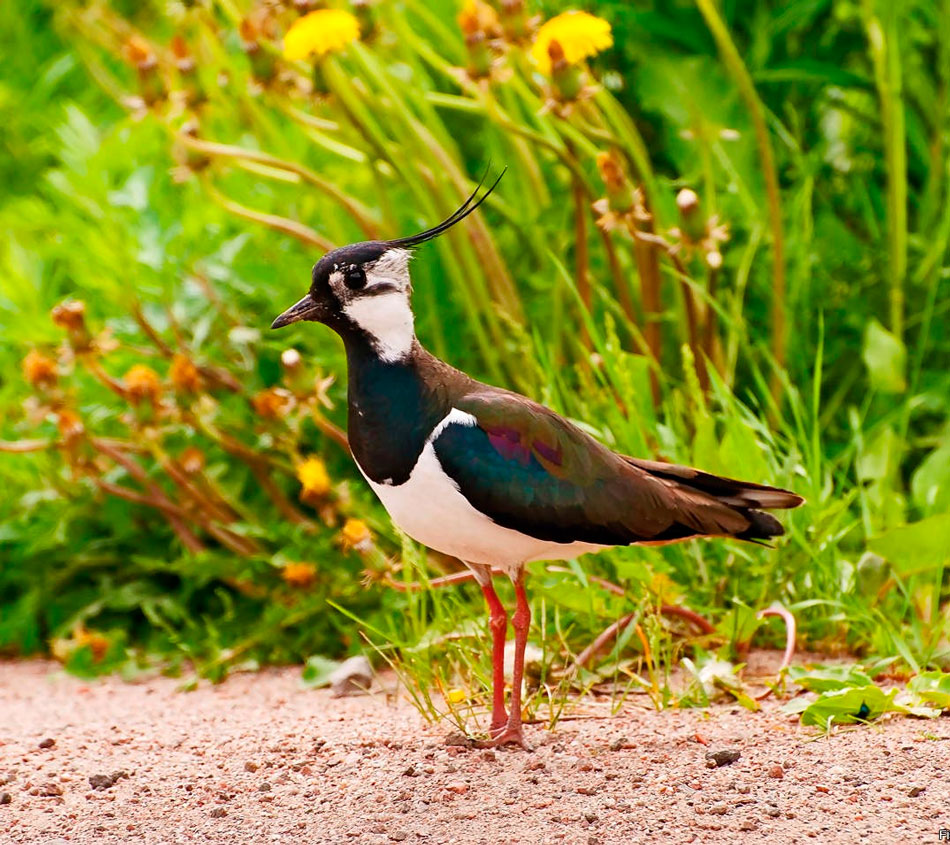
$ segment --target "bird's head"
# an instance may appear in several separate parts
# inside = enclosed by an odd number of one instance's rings
[[[438,225],[412,236],[386,241],[367,241],[340,247],[325,254],[313,268],[311,285],[308,293],[274,320],[271,327],[275,329],[300,321],[320,322],[332,328],[345,338],[358,334],[366,338],[384,361],[397,361],[409,354],[414,337],[409,264],[413,248],[440,235],[476,209],[495,188],[503,175],[504,171],[479,198],[484,179],[458,209]]]

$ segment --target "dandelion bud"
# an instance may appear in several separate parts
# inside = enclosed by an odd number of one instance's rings
[[[55,360],[34,349],[27,354],[22,363],[24,375],[27,381],[35,388],[43,388],[55,386],[58,377],[57,364]]]
[[[239,28],[241,40],[241,46],[250,61],[252,77],[259,82],[266,83],[272,80],[276,71],[276,60],[274,55],[269,51],[262,49],[259,40],[261,34],[259,26],[250,18],[246,18],[241,21]]]
[[[359,23],[360,33],[360,37],[364,40],[371,38],[376,32],[377,24],[376,17],[374,13],[373,3],[368,0],[353,0],[352,7],[354,13]]]
[[[524,43],[527,39],[530,31],[529,20],[524,0],[500,0],[500,19],[504,34],[507,40],[515,44]]]
[[[157,373],[146,365],[138,364],[131,367],[124,376],[124,381],[127,393],[131,402],[136,405],[143,401],[150,401],[153,405],[158,403],[161,393],[161,382]]]
[[[134,66],[137,72],[139,81],[139,93],[146,105],[151,106],[162,98],[164,94],[164,86],[158,70],[158,62],[156,56],[149,43],[137,35],[132,35],[123,46],[123,55],[130,64]]]
[[[563,48],[559,41],[552,39],[547,46],[547,52],[550,68],[550,74],[553,87],[558,99],[563,102],[571,102],[577,99],[583,89],[584,83],[584,71],[582,65],[573,65],[568,62]]]
[[[194,57],[190,54],[187,43],[180,34],[176,34],[171,41],[171,50],[176,68],[181,79],[184,102],[188,106],[193,108],[205,101],[206,97],[196,73],[196,63]]]
[[[631,210],[634,204],[634,196],[633,187],[629,180],[615,151],[602,152],[597,155],[596,161],[601,177],[605,184],[607,192],[608,208],[615,213],[622,214]]]
[[[702,240],[706,234],[707,225],[701,214],[699,197],[692,189],[684,188],[677,194],[676,202],[679,213],[681,231],[689,241],[696,242]]]
[[[291,348],[282,352],[281,357],[281,362],[286,372],[290,373],[299,369],[302,362],[301,354],[295,349]]]

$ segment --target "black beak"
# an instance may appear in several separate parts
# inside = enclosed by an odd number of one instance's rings
[[[308,320],[312,320],[319,309],[318,304],[308,294],[276,318],[271,325],[271,329],[278,329],[299,321]]]

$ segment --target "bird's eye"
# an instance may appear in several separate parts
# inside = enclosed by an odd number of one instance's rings
[[[347,287],[352,290],[358,290],[364,288],[367,282],[366,274],[362,267],[354,266],[348,267],[344,274],[344,282]]]

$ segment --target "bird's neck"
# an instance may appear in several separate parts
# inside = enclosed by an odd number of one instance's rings
[[[397,292],[378,296],[359,297],[345,306],[344,313],[357,334],[362,335],[380,359],[387,363],[396,363],[408,357],[416,343],[414,331],[414,317],[407,297],[402,292]]]
[[[368,337],[345,337],[348,366],[348,433],[351,450],[363,472],[376,482],[400,484],[407,480],[432,430],[450,410],[451,403],[445,380],[437,374],[450,369],[433,357],[414,340],[409,353],[394,361],[386,360]]]

